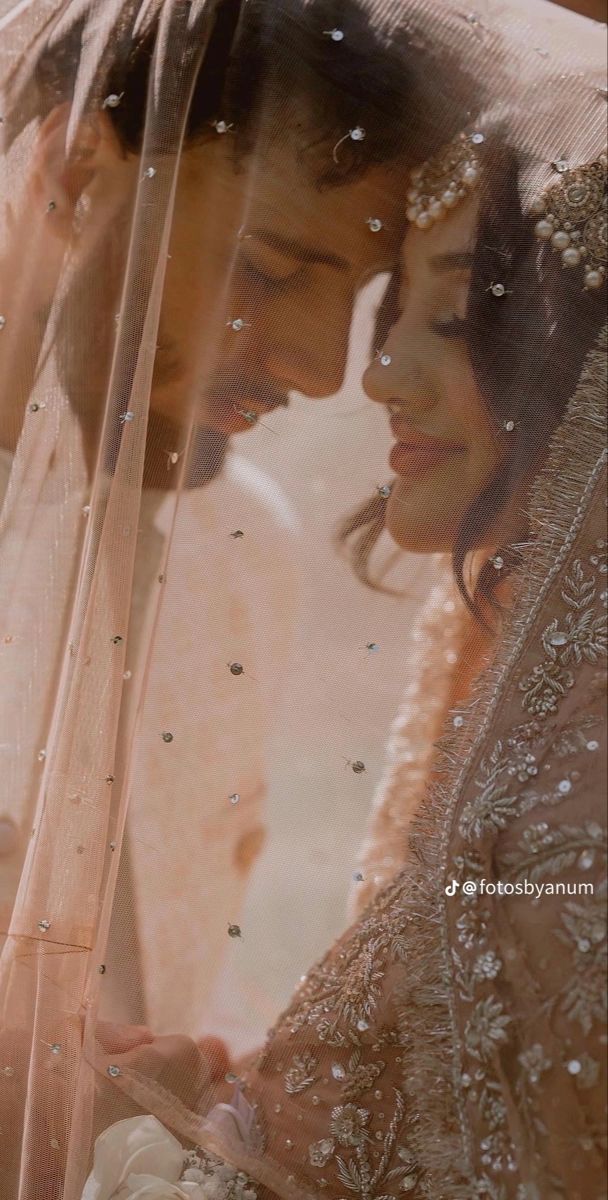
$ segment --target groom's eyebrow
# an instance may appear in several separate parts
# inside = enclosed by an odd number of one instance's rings
[[[473,263],[473,253],[463,251],[462,252],[444,253],[433,256],[430,261],[430,265],[435,272],[441,273],[458,270],[470,270]]]
[[[320,250],[313,245],[266,230],[257,230],[253,229],[250,235],[282,254],[303,263],[310,263],[326,265],[342,271],[349,271],[349,265],[345,259],[329,251]]]

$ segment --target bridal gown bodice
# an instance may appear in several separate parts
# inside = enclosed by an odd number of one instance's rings
[[[603,720],[606,584],[606,548],[601,482],[577,538],[553,567],[540,549],[529,585],[545,599],[513,616],[501,653],[454,729],[451,717],[439,750],[442,757],[437,781],[412,818],[405,866],[304,980],[259,1057],[242,1072],[245,1097],[254,1106],[264,1143],[259,1178],[278,1196],[380,1199],[405,1195],[445,1200],[599,1200],[604,1194],[605,1137],[603,1108],[606,1031],[605,724]]]

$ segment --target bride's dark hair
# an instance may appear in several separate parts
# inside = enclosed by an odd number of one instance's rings
[[[519,183],[526,163],[495,132],[487,137],[467,313],[463,331],[477,384],[498,430],[510,421],[514,422],[507,449],[498,466],[463,518],[452,551],[453,570],[458,587],[469,610],[485,624],[484,610],[499,608],[493,594],[497,582],[519,559],[516,547],[499,547],[505,568],[498,573],[491,561],[481,568],[473,594],[468,591],[463,574],[466,557],[489,531],[511,497],[542,465],[550,440],[574,392],[588,351],[593,346],[604,320],[604,308],[597,295],[584,291],[582,272],[563,269],[560,256],[534,236],[535,217],[523,212]],[[345,520],[337,535],[340,543],[347,546],[355,572],[367,585],[376,586],[369,571],[372,552],[385,526],[386,499],[376,493]],[[374,348],[379,349],[398,317],[399,271],[394,272],[377,314]],[[490,287],[502,282],[506,294],[496,298]]]

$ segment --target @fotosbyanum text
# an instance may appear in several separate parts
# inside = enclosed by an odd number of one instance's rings
[[[594,895],[594,886],[592,882],[553,882],[539,883],[528,880],[520,880],[516,882],[486,880],[485,878],[474,880],[469,879],[462,881],[452,878],[444,889],[446,896],[455,896],[459,891],[464,895],[472,896],[476,895],[523,896],[539,899],[544,895]]]

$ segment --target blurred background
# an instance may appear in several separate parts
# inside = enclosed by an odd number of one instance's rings
[[[362,292],[353,323],[347,375],[343,388],[334,398],[313,401],[294,395],[287,410],[271,413],[256,429],[234,440],[234,449],[279,483],[301,528],[297,541],[300,600],[293,657],[276,718],[269,765],[270,785],[267,807],[267,842],[251,877],[245,910],[240,917],[243,936],[229,943],[225,972],[217,989],[212,1025],[241,1050],[254,1046],[288,1000],[301,975],[346,927],[346,904],[374,792],[382,770],[385,742],[407,679],[408,641],[414,616],[435,577],[435,558],[402,553],[387,538],[377,563],[391,565],[387,583],[401,594],[396,596],[364,586],[334,543],[341,519],[390,478],[388,455],[392,440],[384,409],[366,399],[360,380],[369,360],[374,315],[386,281],[378,278]],[[360,774],[351,769],[356,759],[366,766]]]

